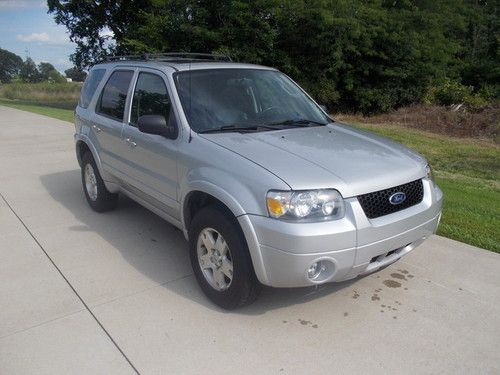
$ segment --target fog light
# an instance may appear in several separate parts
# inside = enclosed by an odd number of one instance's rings
[[[309,279],[315,279],[320,274],[321,270],[320,262],[314,262],[309,268],[307,272],[307,275]]]
[[[316,283],[320,283],[330,279],[333,274],[335,270],[335,266],[333,262],[327,259],[323,259],[312,263],[306,271],[306,275],[309,280]]]

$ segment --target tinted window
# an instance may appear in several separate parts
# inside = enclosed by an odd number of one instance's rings
[[[250,127],[260,125],[276,126],[280,127],[279,123],[291,121],[311,121],[326,124],[329,120],[320,109],[296,84],[283,74],[277,71],[253,69],[211,69],[205,70],[184,71],[175,74],[175,81],[184,111],[191,127],[196,131],[204,131],[234,125]]]
[[[97,112],[117,119],[121,121],[123,118],[127,94],[131,80],[133,75],[133,71],[117,71],[113,72],[103,89],[99,103],[97,107]]]
[[[93,96],[95,92],[105,73],[105,69],[96,69],[91,71],[85,80],[81,90],[80,99],[78,103],[80,107],[86,108],[88,107]]]
[[[163,115],[168,121],[171,106],[164,80],[158,75],[147,73],[140,73],[137,82],[133,98],[130,120],[131,125],[136,125],[140,116],[145,115]]]

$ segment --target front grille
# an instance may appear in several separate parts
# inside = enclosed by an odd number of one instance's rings
[[[358,196],[358,199],[367,217],[371,219],[379,217],[402,210],[415,205],[421,202],[423,198],[423,187],[422,180],[418,180],[398,186],[383,190]],[[399,192],[403,192],[406,196],[406,200],[399,204],[395,205],[390,203],[389,199],[393,194]]]

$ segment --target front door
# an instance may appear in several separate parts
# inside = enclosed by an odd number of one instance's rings
[[[178,182],[177,177],[177,158],[178,139],[169,139],[163,136],[143,133],[137,128],[138,119],[143,115],[161,115],[173,125],[176,121],[164,76],[162,72],[143,70],[138,73],[135,87],[133,91],[129,122],[124,129],[124,141],[128,146],[126,172],[128,184],[135,188],[132,192],[152,204],[177,220],[180,218],[180,207],[177,197]]]

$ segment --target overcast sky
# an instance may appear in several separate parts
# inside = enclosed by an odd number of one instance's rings
[[[68,56],[73,53],[75,49],[75,45],[69,41],[69,38],[65,27],[57,25],[53,19],[52,15],[47,14],[48,7],[45,0],[0,0],[0,48],[8,50],[15,53],[24,59],[29,55],[36,63],[43,62],[49,62],[62,72],[72,66]]]

